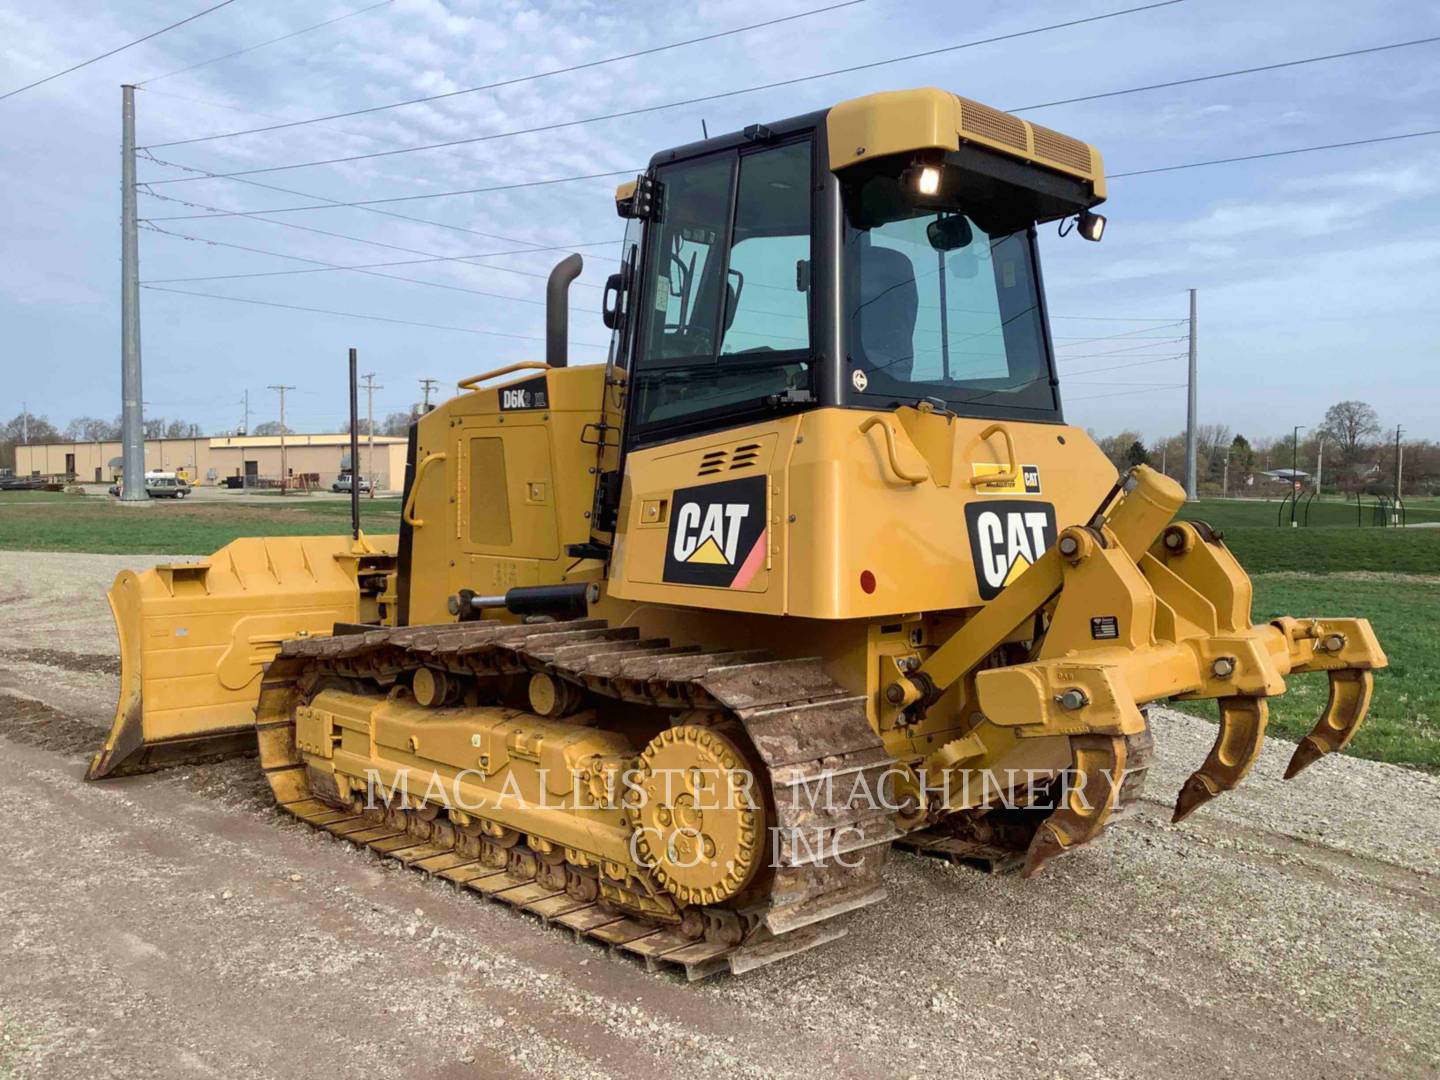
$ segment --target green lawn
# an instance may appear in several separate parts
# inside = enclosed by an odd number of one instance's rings
[[[1183,516],[1205,519],[1224,531],[1225,540],[1255,578],[1255,620],[1281,616],[1361,616],[1371,619],[1392,666],[1378,675],[1372,715],[1350,750],[1361,756],[1440,772],[1440,653],[1433,647],[1440,618],[1440,529],[1390,529],[1342,527],[1277,528],[1272,524],[1277,504],[1206,500],[1187,506]],[[208,554],[240,535],[342,534],[348,530],[349,502],[304,498],[266,503],[201,501],[160,503],[141,509],[120,508],[106,498],[48,493],[0,493],[0,549],[127,553]],[[1300,676],[1290,680],[1289,692],[1271,704],[1271,734],[1294,741],[1307,733],[1326,702],[1324,676]],[[393,533],[398,527],[399,499],[362,499],[362,527],[374,534]],[[1181,708],[1214,717],[1213,702],[1181,704]]]
[[[239,536],[339,534],[348,533],[350,508],[347,500],[299,497],[265,502],[201,500],[153,501],[144,507],[121,507],[107,497],[37,492],[0,492],[0,549],[122,553],[209,554]],[[399,500],[395,498],[361,499],[362,529],[376,535],[398,531]]]
[[[1391,666],[1378,673],[1370,716],[1348,750],[1358,756],[1440,772],[1440,655],[1435,648],[1435,627],[1440,621],[1440,578],[1378,573],[1335,574],[1320,576],[1292,573],[1257,574],[1253,618],[1258,622],[1280,616],[1360,616],[1370,619]],[[1296,741],[1308,733],[1327,702],[1327,680],[1323,674],[1290,677],[1286,695],[1270,701],[1270,735]],[[1176,702],[1178,708],[1212,718],[1216,715],[1214,702]]]
[[[1359,571],[1440,574],[1440,529],[1356,527],[1354,505],[1341,502],[1316,503],[1311,509],[1311,527],[1276,527],[1279,502],[1204,499],[1186,504],[1179,516],[1185,519],[1201,519],[1223,532],[1226,543],[1251,574],[1286,571],[1325,574]]]

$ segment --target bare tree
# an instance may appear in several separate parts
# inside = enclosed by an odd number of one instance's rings
[[[1372,407],[1363,402],[1350,400],[1340,402],[1327,409],[1322,427],[1326,435],[1336,444],[1341,460],[1347,464],[1355,464],[1368,451],[1367,442],[1381,431],[1378,415]]]
[[[1133,444],[1141,441],[1140,432],[1126,430],[1110,436],[1097,437],[1092,430],[1091,436],[1101,450],[1118,470],[1124,470],[1130,466],[1129,456]]]
[[[65,439],[77,442],[91,442],[114,441],[120,437],[119,423],[92,417],[79,417],[71,420],[64,430]]]
[[[377,433],[392,436],[407,436],[410,425],[415,421],[416,414],[412,411],[391,412],[386,416]]]
[[[23,443],[27,445],[60,441],[60,434],[46,417],[25,412],[0,425],[0,467],[14,468],[16,461],[14,448]]]
[[[268,421],[255,425],[252,429],[251,434],[258,436],[274,436],[282,433],[282,425],[277,421]],[[295,434],[294,430],[285,425],[283,430],[286,435]]]

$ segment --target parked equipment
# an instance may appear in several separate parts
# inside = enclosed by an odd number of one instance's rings
[[[1185,498],[1176,483],[1143,465],[1119,477],[1084,431],[1064,423],[1037,259],[1036,226],[1060,220],[1098,241],[1105,184],[1098,152],[1083,142],[936,89],[869,95],[813,114],[666,151],[616,197],[629,233],[602,312],[615,337],[607,365],[568,367],[567,289],[582,264],[571,255],[550,276],[546,362],[524,361],[460,382],[460,394],[415,422],[398,536],[240,539],[203,561],[121,574],[109,595],[121,641],[122,690],[113,731],[89,770],[92,779],[254,746],[279,804],[317,827],[690,975],[748,970],[843,934],[843,914],[882,898],[881,866],[891,845],[1030,873],[1090,840],[1138,799],[1152,750],[1145,705],[1172,697],[1216,699],[1221,723],[1214,748],[1178,794],[1176,821],[1241,781],[1260,752],[1269,701],[1294,673],[1327,672],[1331,699],[1286,775],[1347,744],[1362,721],[1384,655],[1365,619],[1251,619],[1251,583],[1214,528],[1174,518]]]

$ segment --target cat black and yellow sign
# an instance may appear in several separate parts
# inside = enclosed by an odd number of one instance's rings
[[[980,599],[990,601],[1030,566],[1056,541],[1056,522],[1053,504],[1028,500],[985,500],[968,503],[964,510]]]
[[[1021,465],[1016,476],[1010,480],[980,482],[976,486],[976,491],[981,494],[990,495],[1012,494],[1017,495],[1037,495],[1041,493],[1040,469],[1035,465]],[[972,463],[972,476],[979,477],[1002,474],[1010,470],[1011,466],[997,463]]]
[[[744,589],[765,565],[767,550],[767,477],[757,476],[675,490],[672,503],[663,577],[665,582]]]

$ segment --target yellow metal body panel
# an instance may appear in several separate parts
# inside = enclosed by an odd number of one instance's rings
[[[1007,536],[1012,519],[1025,525],[1024,512],[1050,515],[1049,531],[1087,520],[1116,478],[1113,468],[1082,430],[1064,425],[1005,423],[1023,474],[1016,487],[951,481],[1006,468],[1009,450],[1000,432],[981,438],[992,423],[906,408],[890,415],[832,407],[633,452],[628,457],[609,592],[619,599],[720,610],[841,620],[977,607],[985,601],[983,574],[997,570],[993,564],[976,567],[966,509],[1004,527],[995,554],[1006,559],[1005,575],[1040,556],[1033,532]],[[764,472],[766,480],[764,564],[740,588],[687,584],[665,570],[686,539],[677,521],[687,497],[705,503],[705,487]],[[900,471],[923,480],[903,480],[889,456],[892,442]],[[862,431],[867,421],[878,415],[882,422]]]
[[[599,448],[595,427],[601,420],[606,374],[600,365],[529,372],[488,388],[470,389],[420,419],[416,461],[444,454],[418,478],[413,496],[413,519],[412,566],[425,570],[410,577],[410,623],[450,622],[447,603],[461,588],[498,595],[513,587],[597,578],[599,563],[580,564],[565,554],[565,545],[586,541],[597,468],[615,468],[615,447]]]
[[[580,723],[546,720],[518,710],[493,707],[425,708],[409,700],[392,701],[326,689],[297,715],[297,742],[302,724],[325,723],[335,734],[326,756],[349,791],[364,791],[373,780],[390,789],[401,783],[412,799],[426,798],[600,858],[629,863],[630,829],[618,802],[621,791],[587,785],[580,777],[603,777],[607,769],[618,775],[630,765],[637,750],[625,737]]]
[[[832,172],[871,158],[930,149],[952,151],[969,142],[1029,163],[1038,164],[1089,183],[1095,196],[1104,199],[1106,192],[1104,169],[1099,151],[1082,141],[940,89],[926,88],[878,93],[846,101],[831,108],[826,120]]]

